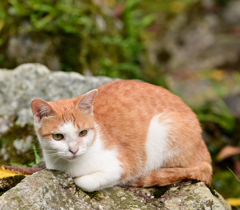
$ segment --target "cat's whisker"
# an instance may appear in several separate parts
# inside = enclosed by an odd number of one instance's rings
[[[52,163],[53,165],[60,160],[61,160],[61,157],[57,156],[55,156],[55,158]]]
[[[49,152],[57,152],[59,150],[55,149],[45,149],[44,147],[44,151]]]

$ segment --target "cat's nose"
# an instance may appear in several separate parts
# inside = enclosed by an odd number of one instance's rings
[[[74,156],[78,151],[79,149],[77,147],[73,148],[75,147],[71,148],[69,148],[69,150]]]

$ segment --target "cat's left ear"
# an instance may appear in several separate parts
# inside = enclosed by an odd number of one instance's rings
[[[98,92],[98,90],[96,89],[93,90],[85,94],[85,96],[78,102],[77,107],[81,109],[83,109],[89,112],[89,114],[92,114],[93,112],[93,106],[94,100]]]
[[[53,107],[49,106],[51,105],[49,104],[45,101],[41,99],[34,99],[33,101],[32,99],[31,106],[32,111],[35,121],[35,122],[40,123],[41,119],[44,117],[54,116],[56,113],[56,112]]]

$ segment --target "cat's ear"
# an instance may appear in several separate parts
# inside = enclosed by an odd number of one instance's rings
[[[31,106],[32,111],[35,121],[39,123],[43,117],[45,117],[52,116],[56,114],[56,111],[45,101],[41,99],[34,99],[33,101],[32,99]]]
[[[91,114],[93,113],[93,106],[94,100],[97,94],[98,90],[96,89],[93,90],[85,94],[86,95],[82,98],[81,99],[77,104],[77,107],[81,109],[83,109],[87,111]]]

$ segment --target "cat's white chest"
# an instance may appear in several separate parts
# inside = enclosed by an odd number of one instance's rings
[[[69,162],[67,166],[67,171],[72,175],[70,176],[75,177],[82,176],[94,173],[100,171],[105,171],[109,169],[109,170],[116,169],[120,172],[122,169],[120,165],[120,161],[118,159],[118,155],[117,151],[106,149],[105,150],[104,145],[100,136],[97,136],[97,137],[93,143],[88,149],[87,152],[73,162]]]
[[[75,160],[73,161],[64,161],[60,160],[55,162],[49,156],[45,155],[46,164],[47,168],[51,169],[64,170],[68,171],[73,178],[77,186],[78,186],[84,190],[89,192],[98,190],[114,186],[119,183],[119,181],[124,171],[118,158],[118,154],[117,147],[115,150],[105,149],[101,136],[96,134],[96,138],[88,148],[87,151]]]

